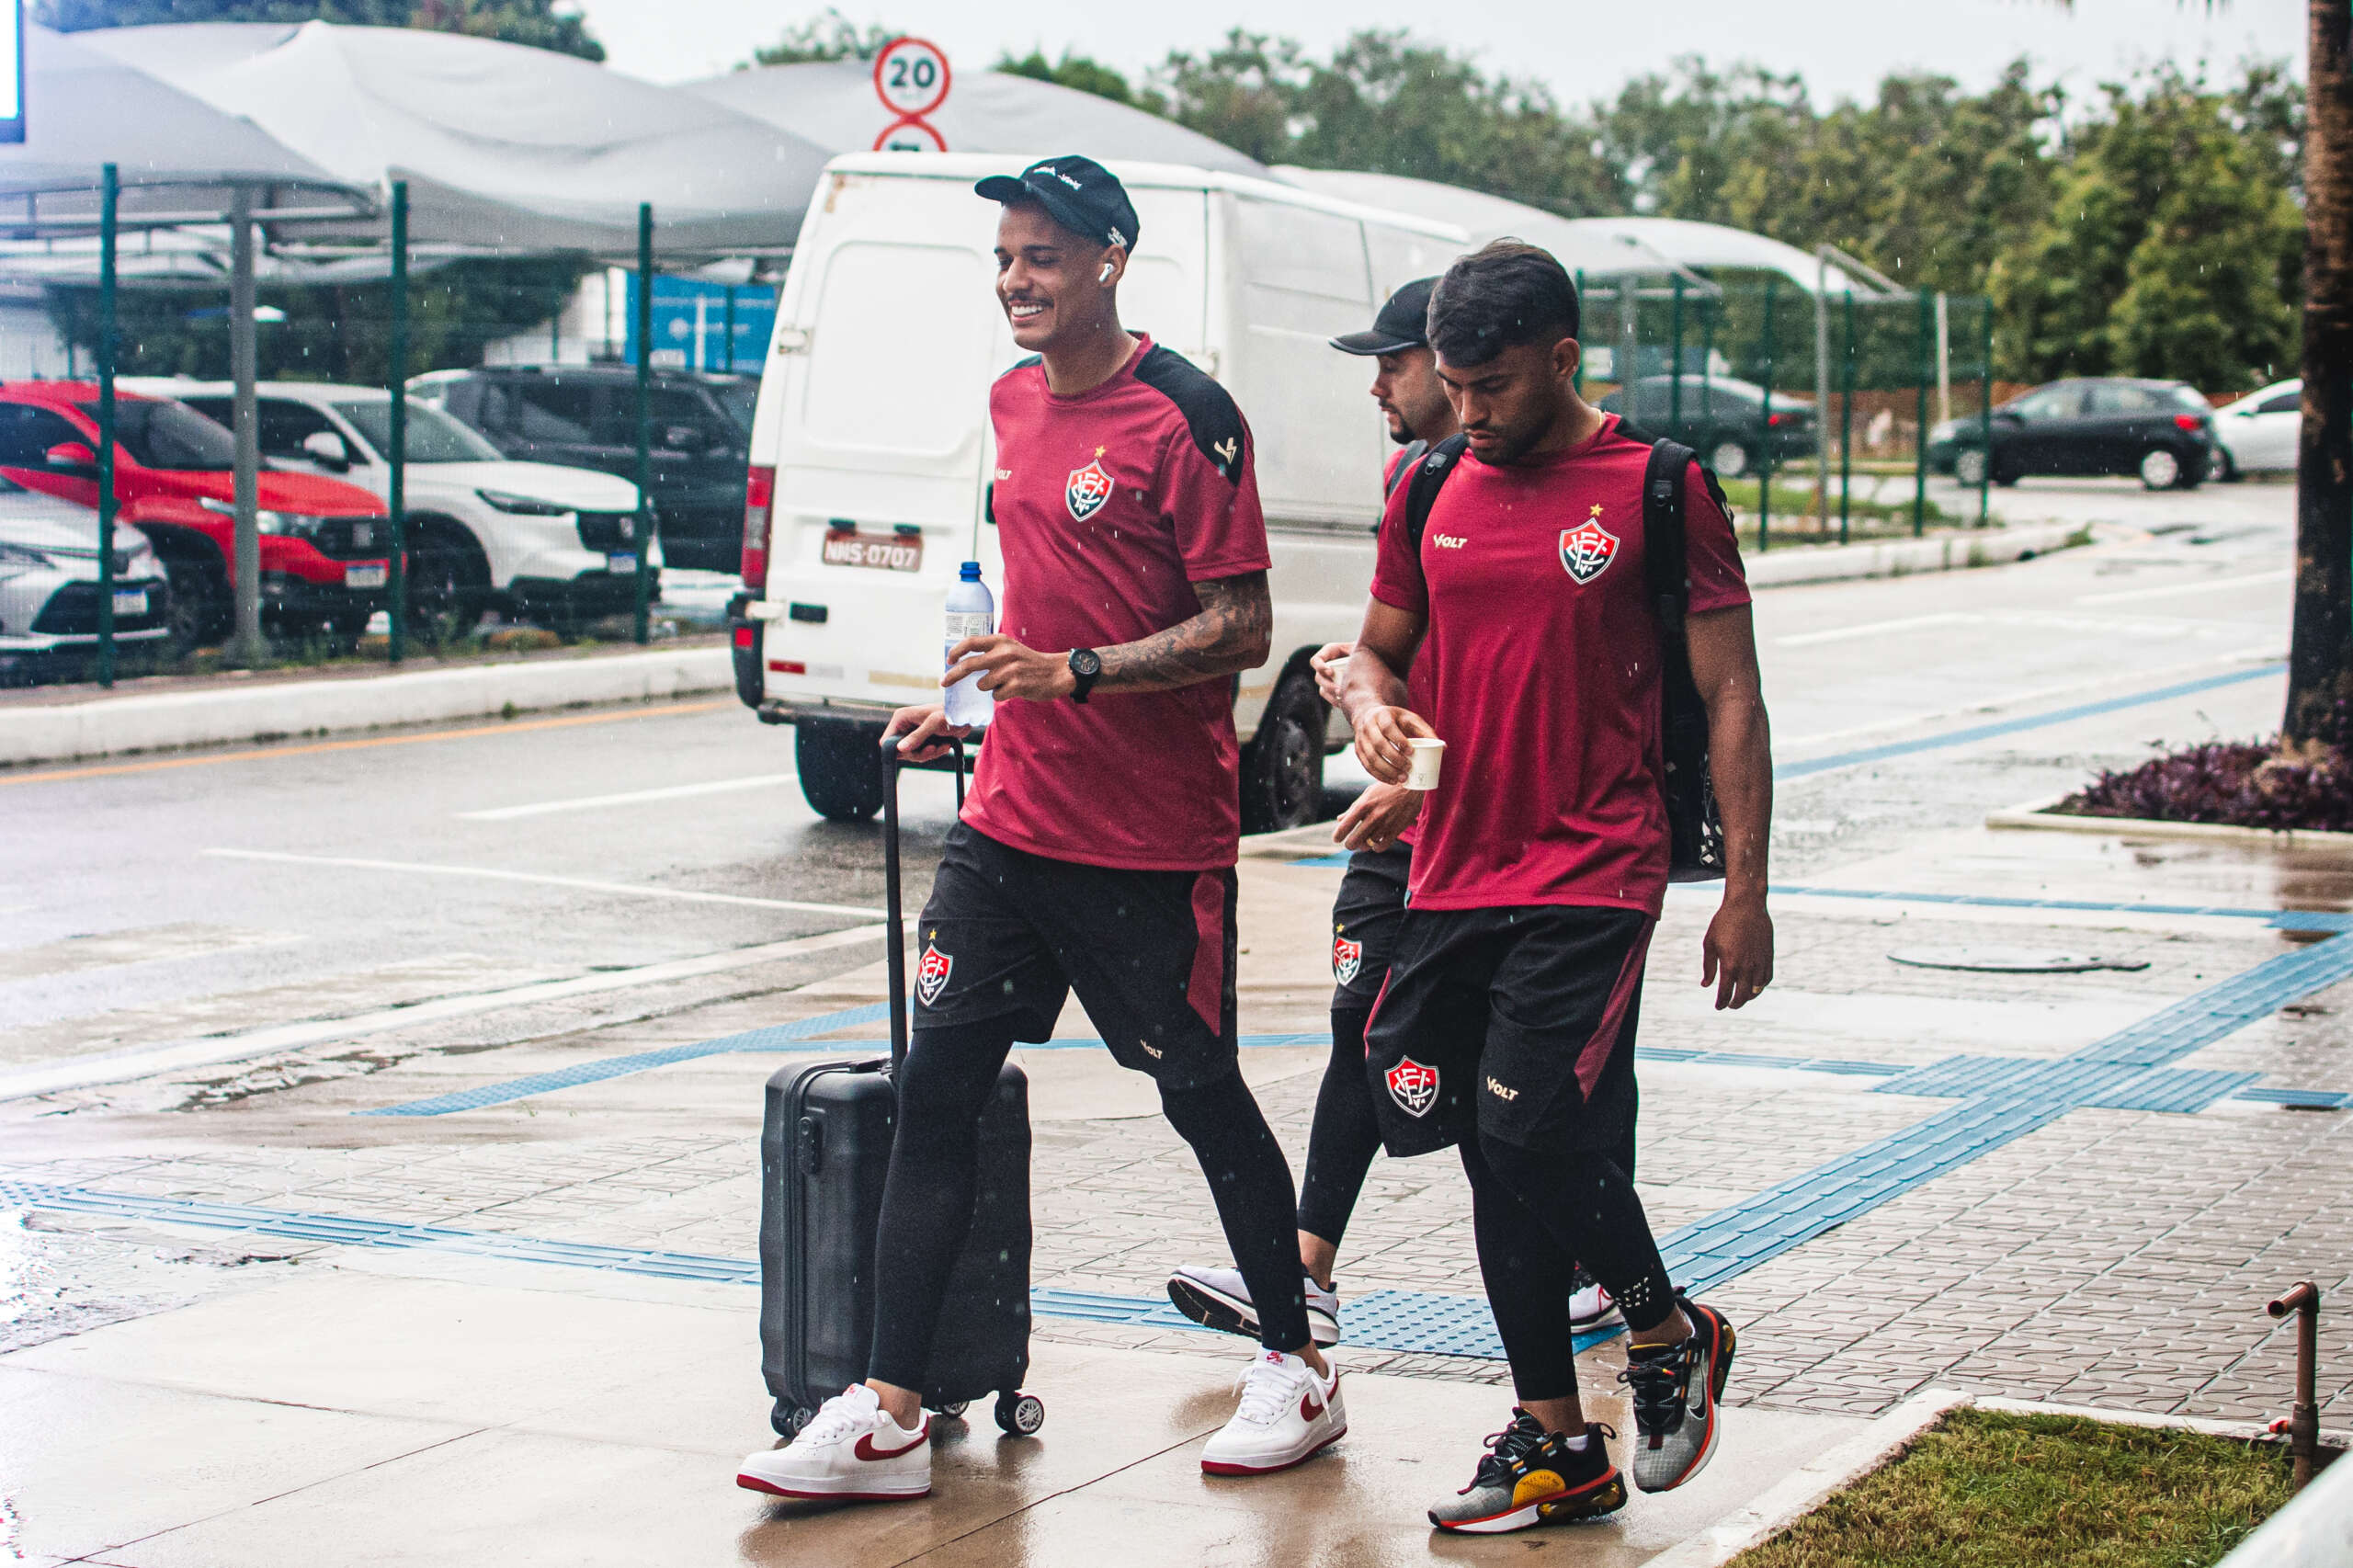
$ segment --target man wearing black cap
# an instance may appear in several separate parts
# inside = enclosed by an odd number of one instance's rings
[[[978,1122],[1014,1041],[1045,1041],[1074,989],[1118,1062],[1154,1077],[1165,1114],[1201,1162],[1230,1246],[1263,1307],[1260,1340],[1235,1416],[1204,1448],[1201,1468],[1211,1474],[1257,1474],[1299,1463],[1346,1432],[1337,1375],[1312,1342],[1293,1247],[1294,1187],[1282,1153],[1238,1070],[1234,976],[1239,780],[1229,677],[1265,662],[1270,645],[1269,559],[1247,425],[1226,392],[1182,358],[1120,326],[1115,298],[1140,226],[1120,181],[1091,160],[1068,155],[978,183],[979,195],[999,202],[997,295],[1026,358],[999,379],[990,396],[996,455],[990,511],[1004,550],[1006,611],[1002,631],[958,644],[942,687],[976,674],[999,702],[961,822],[951,830],[922,922],[915,1031],[897,1085],[899,1119],[878,1229],[875,1333],[869,1381],[827,1402],[790,1447],[748,1457],[738,1483],[781,1495],[883,1500],[930,1490],[930,1442],[919,1396],[950,1277],[974,1214]],[[939,755],[952,728],[938,704],[900,710],[890,726],[910,761]]]

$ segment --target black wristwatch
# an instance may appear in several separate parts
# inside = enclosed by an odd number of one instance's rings
[[[1098,653],[1089,649],[1077,649],[1069,653],[1067,663],[1074,680],[1074,687],[1070,698],[1074,703],[1086,703],[1092,687],[1102,673],[1102,664]]]

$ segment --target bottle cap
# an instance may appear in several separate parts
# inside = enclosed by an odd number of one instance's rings
[[[982,576],[981,563],[969,561],[961,564],[960,575],[961,581],[979,582]]]

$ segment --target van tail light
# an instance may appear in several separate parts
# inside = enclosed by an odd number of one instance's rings
[[[2186,432],[2196,433],[2207,425],[2207,416],[2184,413],[2176,415],[2173,419],[2177,427]]]
[[[748,469],[741,557],[741,574],[745,588],[757,592],[765,588],[771,534],[775,470],[773,466],[755,464]]]

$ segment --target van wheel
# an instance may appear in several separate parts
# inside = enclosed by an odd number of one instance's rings
[[[1278,831],[1304,825],[1315,820],[1322,802],[1326,709],[1308,672],[1300,669],[1281,680],[1262,718],[1244,761],[1241,824],[1245,832]]]
[[[835,822],[859,823],[870,819],[883,805],[879,757],[881,732],[880,725],[804,719],[794,723],[796,766],[804,800],[820,815]]]

